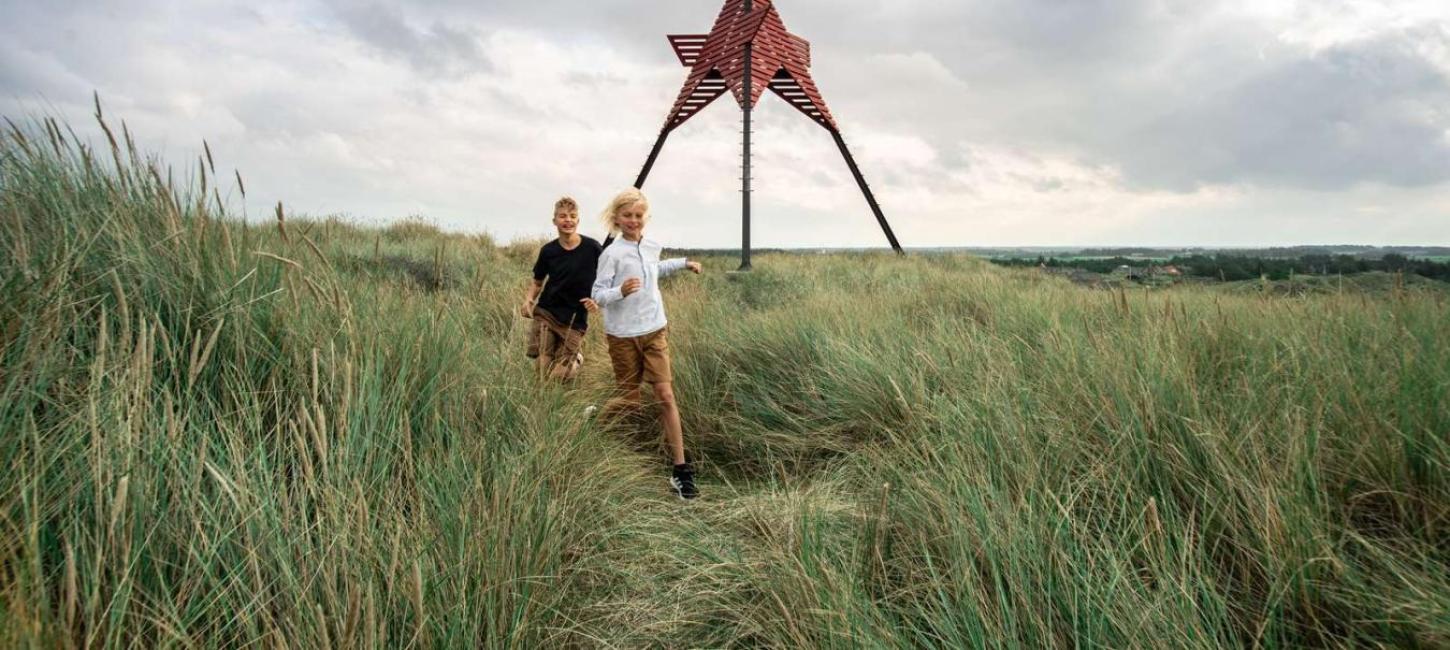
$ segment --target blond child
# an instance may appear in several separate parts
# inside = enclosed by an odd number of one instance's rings
[[[659,287],[659,279],[684,269],[701,273],[701,264],[681,257],[660,261],[662,246],[643,237],[649,209],[648,199],[637,189],[631,188],[622,192],[612,200],[601,216],[607,228],[620,236],[600,255],[591,295],[602,311],[611,364],[624,401],[635,405],[641,401],[641,383],[649,384],[661,408],[661,421],[665,439],[673,464],[671,488],[680,499],[692,499],[698,496],[692,465],[686,461],[680,416],[673,388],[668,343],[668,324]]]
[[[588,313],[599,309],[589,295],[602,246],[596,241],[578,233],[578,206],[575,200],[566,196],[555,202],[553,223],[559,237],[541,247],[533,269],[533,280],[526,292],[520,311],[522,316],[533,319],[529,351],[531,356],[537,355],[537,367],[541,376],[564,380],[571,379],[577,372],[583,360],[580,349],[588,324]]]

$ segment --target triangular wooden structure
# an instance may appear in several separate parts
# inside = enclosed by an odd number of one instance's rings
[[[765,90],[769,89],[831,134],[893,249],[900,253],[902,249],[848,149],[834,118],[810,75],[810,44],[787,30],[772,0],[726,0],[709,34],[669,35],[668,39],[681,64],[691,69],[635,184],[642,187],[669,133],[727,92],[732,94],[743,113],[743,269],[749,269],[750,167],[750,113]]]

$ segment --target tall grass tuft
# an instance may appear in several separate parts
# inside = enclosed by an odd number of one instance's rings
[[[113,138],[98,151],[49,119],[24,127],[12,124],[0,144],[0,281],[5,297],[0,332],[0,457],[6,460],[0,487],[0,634],[10,643],[50,646],[193,645],[536,645],[558,639],[569,626],[567,595],[615,512],[604,505],[640,498],[627,487],[641,469],[638,459],[608,452],[616,443],[583,428],[563,392],[497,378],[529,376],[508,335],[514,324],[493,311],[504,291],[491,241],[420,235],[386,243],[385,256],[426,259],[435,276],[454,268],[451,294],[353,260],[374,248],[371,231],[298,219],[279,204],[272,225],[248,225],[224,212],[200,190],[220,182],[207,159],[191,186],[177,186],[162,163]]]

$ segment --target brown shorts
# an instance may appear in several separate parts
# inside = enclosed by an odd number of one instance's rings
[[[560,325],[552,318],[537,310],[533,324],[536,329],[538,340],[538,356],[550,360],[550,367],[545,370],[550,376],[567,379],[572,378],[582,362],[580,353],[585,332],[569,327]]]
[[[641,336],[623,338],[606,335],[608,350],[615,377],[621,388],[632,389],[642,381],[653,384],[672,382],[668,342],[667,338],[668,326],[655,332]]]

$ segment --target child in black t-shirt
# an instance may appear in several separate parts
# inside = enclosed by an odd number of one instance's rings
[[[578,234],[578,205],[571,197],[563,197],[555,203],[553,222],[559,237],[541,247],[533,271],[533,280],[526,293],[520,312],[525,317],[533,319],[529,352],[532,357],[536,351],[540,376],[571,380],[584,360],[580,349],[588,323],[588,313],[599,308],[589,296],[602,247],[596,240]]]

